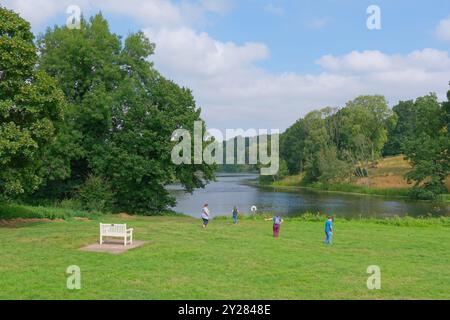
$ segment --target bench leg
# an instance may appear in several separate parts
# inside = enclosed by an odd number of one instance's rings
[[[103,242],[102,239],[102,235],[100,235],[100,244],[101,246]]]
[[[133,243],[133,233],[131,233],[130,236],[130,245],[134,244]]]
[[[125,235],[124,240],[124,246],[127,246],[127,238]]]

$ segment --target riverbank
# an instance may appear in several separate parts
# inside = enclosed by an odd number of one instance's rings
[[[72,219],[30,223],[20,226],[0,227],[0,274],[1,284],[0,299],[388,299],[449,299],[450,266],[450,218],[415,219],[411,218],[346,220],[336,218],[334,243],[332,247],[323,246],[323,217],[312,215],[286,219],[281,228],[281,239],[273,240],[271,223],[259,217],[241,217],[238,225],[233,225],[230,218],[214,218],[206,231],[201,228],[199,219],[166,216],[150,217],[119,215],[98,215],[89,220]],[[126,223],[135,230],[135,239],[149,242],[145,245],[120,255],[79,251],[81,247],[97,242],[99,222],[108,223]],[[67,267],[76,264],[81,268],[81,290],[66,290]],[[367,290],[367,267],[375,264],[381,268],[381,290]]]
[[[390,197],[402,197],[406,198],[410,197],[410,192],[412,185],[405,179],[405,175],[411,170],[411,166],[403,156],[394,156],[381,159],[369,170],[370,177],[358,178],[351,182],[329,183],[314,183],[310,184],[303,181],[303,175],[301,174],[284,177],[283,179],[267,184],[262,184],[262,186],[268,186],[280,188],[309,188],[317,190],[357,194],[385,196]],[[445,203],[450,203],[450,194],[443,194],[438,200]],[[450,176],[446,181],[447,188],[450,192]]]
[[[290,190],[304,188],[323,191],[335,192],[352,194],[369,195],[384,196],[395,197],[408,198],[410,190],[409,188],[373,188],[365,186],[361,186],[343,183],[329,184],[316,183],[312,184],[301,184],[291,185],[284,180],[280,180],[282,181],[277,181],[270,184],[262,184],[259,186],[266,187],[271,187]],[[290,177],[289,181],[293,181],[297,180],[296,177]]]
[[[260,187],[270,187],[289,190],[292,190],[304,188],[323,191],[335,192],[352,194],[369,195],[391,197],[410,198],[410,188],[375,188],[364,186],[345,183],[323,184],[324,183],[305,184],[297,181],[302,180],[297,176],[290,176],[285,179],[268,184],[259,184]],[[446,203],[450,203],[450,194],[443,194],[438,198],[438,202]]]
[[[97,219],[110,213],[100,212],[91,212],[79,209],[75,209],[68,207],[64,207],[60,205],[56,204],[53,206],[38,206],[10,203],[12,204],[0,204],[0,220],[27,219],[63,220],[68,220],[80,218],[93,219]],[[182,215],[171,211],[167,211],[157,214],[161,216],[182,216]],[[119,213],[116,215],[129,215],[126,213]]]

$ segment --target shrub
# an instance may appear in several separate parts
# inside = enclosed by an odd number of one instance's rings
[[[89,175],[84,184],[78,191],[77,200],[79,200],[84,210],[99,212],[107,211],[112,209],[113,205],[114,194],[108,181],[104,178],[92,175]]]
[[[83,209],[83,205],[79,199],[74,198],[72,199],[65,199],[60,202],[59,202],[57,206],[64,209],[78,210],[82,210]]]
[[[428,182],[423,186],[415,186],[415,187],[411,189],[411,197],[415,199],[424,200],[438,200],[441,194],[445,194],[447,190],[446,190],[445,186],[440,182],[442,181],[430,180],[432,181]]]

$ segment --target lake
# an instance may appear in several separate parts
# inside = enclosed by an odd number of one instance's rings
[[[415,201],[402,198],[360,195],[322,191],[300,188],[288,191],[284,189],[268,188],[260,188],[250,183],[256,179],[258,175],[240,174],[228,174],[218,176],[216,181],[207,185],[205,189],[195,190],[193,194],[185,193],[178,184],[167,187],[177,200],[177,204],[172,210],[196,217],[200,216],[201,209],[204,203],[208,203],[212,216],[230,215],[235,204],[241,213],[250,213],[250,209],[254,204],[260,213],[280,214],[284,216],[295,216],[306,212],[319,213],[332,213],[337,216],[348,217],[383,217],[406,216],[450,215],[450,205],[433,203],[424,201]]]

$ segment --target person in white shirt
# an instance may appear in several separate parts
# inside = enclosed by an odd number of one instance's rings
[[[203,228],[206,228],[209,222],[210,213],[208,208],[208,204],[206,203],[203,207],[201,216],[203,221]]]

